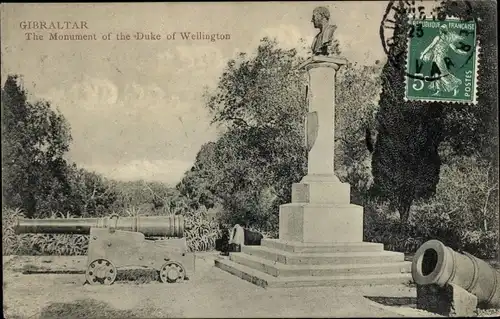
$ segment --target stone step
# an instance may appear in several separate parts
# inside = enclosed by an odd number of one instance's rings
[[[284,264],[303,264],[310,265],[333,264],[374,264],[381,263],[400,262],[404,261],[404,254],[390,251],[370,252],[351,252],[329,253],[292,253],[263,246],[243,246],[241,251],[247,254],[257,256],[274,262],[278,262]]]
[[[275,277],[281,276],[285,277],[290,276],[329,276],[344,275],[375,274],[400,273],[411,273],[411,262],[377,263],[379,264],[357,264],[335,265],[288,265],[274,262],[258,257],[242,253],[231,253],[230,260],[240,264],[268,274]]]
[[[345,276],[341,275],[335,276],[307,276],[275,277],[243,265],[234,262],[228,259],[215,259],[215,266],[221,269],[259,286],[267,288],[280,288],[303,287],[326,286],[346,286],[369,285],[397,285],[406,284],[411,281],[411,274],[404,273],[369,275],[353,275]]]
[[[306,243],[290,241],[285,241],[277,239],[262,239],[261,245],[272,249],[283,250],[287,252],[309,252],[314,253],[357,252],[363,252],[384,251],[384,245],[379,243],[364,242],[356,243]]]

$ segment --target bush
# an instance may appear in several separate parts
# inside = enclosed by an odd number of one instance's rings
[[[221,235],[221,229],[216,221],[208,216],[205,207],[201,206],[197,211],[189,212],[184,214],[186,221],[186,238],[188,246],[191,251],[209,251],[215,249],[215,242]]]
[[[3,255],[67,255],[71,256],[80,255],[86,255],[88,247],[88,235],[54,234],[26,234],[16,235],[14,230],[16,219],[24,217],[23,212],[19,209],[14,209],[2,208],[2,239]],[[217,223],[208,217],[205,210],[201,209],[200,210],[185,214],[186,228],[190,228],[185,231],[185,235],[188,247],[192,251],[207,251],[215,249],[215,240],[220,237],[220,230]],[[142,215],[142,211],[132,208],[121,212],[121,216],[129,216]],[[53,213],[51,218],[73,218],[73,216],[57,213]],[[158,239],[166,239],[164,238],[155,238]]]
[[[19,209],[10,209],[2,208],[2,256],[11,255],[15,255],[17,252],[17,247],[19,243],[18,237],[15,233],[14,229],[16,218],[23,217],[22,211]]]
[[[17,218],[21,218],[25,216],[20,209],[14,209],[2,208],[2,233],[3,255],[84,255],[87,253],[88,241],[88,236],[84,235],[48,234],[26,234],[16,235],[14,229]],[[51,218],[72,218],[72,215],[65,215],[58,213],[53,213]]]
[[[386,214],[381,208],[370,210],[368,214],[365,210],[364,241],[384,243],[385,249],[407,253],[413,253],[425,242],[432,239],[440,240],[444,244],[458,252],[462,251],[466,251],[479,258],[488,259],[493,259],[496,255],[498,233],[494,231],[490,231],[463,229],[444,216],[438,214],[434,211],[427,211],[426,214],[412,215],[408,225],[402,230],[400,226],[399,218]]]
[[[428,200],[416,201],[411,210],[408,223],[402,231],[399,226],[400,222],[396,215],[388,213],[388,206],[372,203],[365,207],[365,226],[364,233],[366,241],[370,241],[384,243],[387,249],[408,253],[412,253],[425,242],[431,239],[436,239],[453,249],[459,251],[466,251],[480,258],[488,259],[496,257],[498,230],[498,202],[495,196],[498,192],[498,185],[495,180],[495,175],[491,173],[491,166],[483,162],[470,157],[455,159],[454,164],[446,164],[442,166],[439,184],[436,189],[436,194]]]
[[[364,241],[382,243],[384,244],[385,249],[407,253],[414,253],[426,240],[427,239],[414,231],[411,227],[403,232],[400,227],[400,221],[397,215],[388,213],[388,209],[386,205],[379,205],[372,203],[365,206],[364,223]]]

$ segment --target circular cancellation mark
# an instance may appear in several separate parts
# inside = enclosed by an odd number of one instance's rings
[[[404,72],[406,77],[427,81],[435,81],[451,74],[449,66],[453,66],[455,71],[460,70],[467,66],[475,54],[477,43],[476,32],[477,20],[472,17],[472,8],[469,1],[463,1],[462,8],[455,0],[451,4],[451,12],[465,12],[466,18],[448,18],[442,7],[435,8],[431,18],[426,17],[423,6],[415,6],[415,1],[397,1],[391,0],[385,10],[379,31],[383,49],[390,63],[397,68],[405,68]],[[447,68],[439,68],[434,61],[429,75],[423,75],[418,72],[409,72],[406,61],[412,53],[421,53],[417,58],[427,62],[435,56],[436,47],[442,45],[440,39],[446,39],[454,54],[442,57]],[[407,24],[401,28],[407,33],[404,37],[405,45],[398,45],[397,40],[393,33],[392,37],[388,31],[398,28],[395,15],[408,15]],[[420,40],[426,36],[430,38],[428,47],[434,48],[430,53],[425,49],[420,48],[422,52],[410,52],[417,49],[412,43],[415,39]],[[404,53],[409,55],[405,57],[403,65],[397,62]],[[436,30],[429,33],[430,29],[424,26],[431,26]],[[459,28],[458,32],[454,32],[451,28]],[[417,61],[417,71],[421,64]],[[444,69],[448,71],[440,72]]]

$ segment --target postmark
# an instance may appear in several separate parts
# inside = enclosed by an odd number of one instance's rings
[[[405,99],[415,101],[445,101],[476,104],[477,80],[477,54],[478,49],[476,35],[476,26],[475,21],[461,21],[455,18],[448,18],[443,21],[423,20],[413,20],[410,29],[410,33],[414,33],[408,38],[406,73],[416,75],[412,78],[407,78],[405,89]]]
[[[458,3],[453,0],[447,12],[438,4],[428,6],[430,2],[416,1],[389,1],[380,26],[380,36],[383,48],[388,58],[388,63],[403,72],[405,77],[404,101],[434,101],[476,104],[478,58],[479,43],[476,32],[477,22],[473,17],[471,4],[467,1]],[[457,17],[450,17],[445,14],[457,12]]]

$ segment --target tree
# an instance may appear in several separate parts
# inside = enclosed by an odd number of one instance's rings
[[[112,183],[98,174],[77,167],[74,163],[70,165],[64,158],[71,142],[70,127],[63,115],[53,108],[48,102],[39,100],[32,102],[28,101],[28,93],[24,90],[19,76],[8,76],[2,91],[2,164],[3,182],[2,187],[3,197],[2,206],[23,209],[27,217],[38,217],[56,212],[65,213],[78,216],[93,216],[102,214],[110,208],[117,198],[116,189]]]
[[[53,110],[48,102],[43,101],[29,102],[25,91],[22,87],[19,76],[9,75],[2,89],[1,105],[2,111],[2,168],[3,178],[2,189],[4,206],[19,207],[25,210],[27,216],[32,216],[40,209],[52,209],[57,207],[60,200],[68,194],[69,186],[65,171],[67,164],[63,156],[68,151],[71,138],[68,124],[62,114]]]
[[[203,145],[197,155],[193,166],[185,175],[181,182],[176,187],[180,192],[180,194],[188,199],[189,205],[192,209],[196,210],[202,206],[204,206],[208,209],[213,208],[217,203],[219,201],[217,196],[214,192],[214,187],[218,182],[218,178],[220,175],[219,163],[220,163],[216,157],[215,151],[217,144],[213,142],[210,142]]]
[[[77,167],[76,164],[72,164],[67,171],[67,175],[70,180],[70,194],[68,197],[68,206],[67,210],[72,212],[73,215],[85,217],[100,216],[108,212],[118,198],[116,183],[113,182],[106,179],[100,175]]]
[[[443,126],[442,121],[443,105],[439,103],[429,103],[410,101],[404,101],[405,83],[405,54],[407,40],[406,36],[409,30],[408,18],[405,12],[402,0],[399,6],[400,12],[395,14],[394,44],[389,51],[389,59],[382,71],[382,91],[380,95],[379,108],[376,117],[378,134],[372,159],[372,170],[374,178],[373,192],[381,199],[388,200],[392,207],[399,211],[402,226],[406,224],[412,203],[417,199],[428,198],[434,194],[439,177],[440,159],[438,148],[443,138]]]
[[[452,155],[464,156],[476,155],[495,162],[498,168],[498,95],[492,92],[498,92],[498,82],[497,78],[498,70],[498,60],[497,33],[496,26],[497,16],[496,3],[489,1],[442,1],[441,6],[444,13],[466,20],[477,20],[476,31],[480,48],[478,57],[479,61],[478,74],[477,105],[459,104],[452,105],[446,108],[445,117],[445,142],[451,146]]]
[[[297,55],[296,50],[284,50],[278,47],[276,42],[266,38],[261,41],[255,56],[250,57],[243,53],[239,55],[238,59],[229,61],[215,90],[207,95],[207,106],[213,117],[212,123],[222,128],[222,133],[217,142],[204,145],[200,151],[193,167],[185,176],[177,187],[184,195],[189,196],[192,206],[202,205],[209,208],[213,205],[221,205],[232,221],[244,224],[258,224],[267,227],[276,221],[279,204],[290,201],[291,193],[290,185],[302,178],[305,168],[305,149],[303,143],[303,121],[306,109],[305,100],[305,79],[302,72],[297,67],[304,60]]]
[[[491,189],[494,203],[493,212],[498,211],[498,170],[499,164],[498,117],[498,95],[492,92],[498,92],[498,59],[497,32],[496,28],[497,14],[496,4],[492,2],[482,1],[469,2],[463,1],[443,1],[442,6],[445,13],[464,19],[473,19],[477,22],[476,31],[480,47],[479,53],[478,84],[477,93],[478,101],[477,105],[457,105],[449,111],[446,118],[447,126],[446,142],[450,150],[449,155],[478,157],[488,163],[488,176],[496,176],[496,187]],[[498,235],[497,257],[500,261],[500,226],[499,224]],[[486,212],[487,205],[483,205],[483,217]]]
[[[367,129],[373,126],[381,87],[379,79],[382,65],[377,63],[372,66],[361,66],[350,63],[340,69],[337,76],[335,131],[335,167],[337,176],[343,181],[351,184],[351,201],[360,203],[367,199],[367,191],[373,182],[371,171],[370,151],[366,149],[365,134]]]

